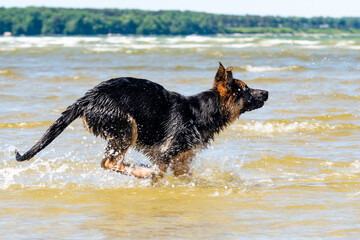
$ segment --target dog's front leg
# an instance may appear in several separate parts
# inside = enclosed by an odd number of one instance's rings
[[[130,164],[126,164],[122,162],[120,166],[120,172],[127,175],[134,176],[138,178],[148,178],[156,176],[158,174],[159,170],[154,167],[146,166],[147,167],[141,166],[131,166]]]
[[[190,165],[194,156],[195,156],[195,152],[193,150],[189,150],[182,153],[181,153],[172,159],[170,165],[171,169],[173,172],[175,176],[187,175],[191,175],[190,169]]]
[[[135,166],[128,164],[124,163],[122,158],[119,162],[119,158],[106,157],[103,161],[101,165],[103,168],[107,169],[123,174],[140,178],[163,177],[167,169],[167,165],[162,163],[156,163],[154,167],[148,166]]]

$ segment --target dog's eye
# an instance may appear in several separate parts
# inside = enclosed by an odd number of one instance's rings
[[[233,95],[236,95],[235,102],[236,102],[242,98],[243,94],[243,90],[240,88],[238,88],[236,94]]]

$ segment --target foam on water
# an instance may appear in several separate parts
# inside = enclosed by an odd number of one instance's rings
[[[14,156],[9,156],[14,152],[15,146],[8,146],[10,150],[7,155],[8,160],[4,161],[0,164],[0,190],[13,189],[80,189],[111,189],[131,187],[150,186],[151,184],[150,180],[141,180],[119,174],[114,172],[103,170],[98,163],[86,162],[78,159],[74,153],[69,153],[64,156],[55,158],[45,159],[37,157],[28,162],[19,163],[14,160]]]
[[[315,46],[321,44],[321,42],[317,40],[300,40],[282,39],[266,39],[268,40],[263,40],[259,42],[259,46],[265,47],[269,47],[283,45],[291,45],[308,46]]]
[[[53,123],[50,121],[36,121],[32,122],[27,122],[9,123],[0,123],[0,129],[15,128],[23,129],[28,128],[46,127],[51,125]]]
[[[120,51],[124,49],[141,49],[145,50],[152,49],[162,49],[166,48],[179,49],[185,49],[200,48],[209,49],[220,46],[228,48],[266,48],[273,47],[288,46],[312,49],[318,49],[330,47],[359,50],[358,42],[351,40],[337,41],[319,40],[315,38],[310,40],[292,39],[269,39],[259,40],[259,37],[238,36],[230,35],[225,35],[220,37],[206,36],[199,36],[193,35],[184,37],[172,37],[160,38],[156,37],[118,36],[80,37],[6,37],[0,38],[0,51],[14,51],[18,49],[43,48],[54,47],[77,48],[84,48],[98,52],[113,52]]]
[[[348,46],[344,47],[352,50],[360,50],[360,46],[358,45],[356,46]]]
[[[236,43],[234,44],[227,44],[223,45],[223,47],[230,48],[247,48],[254,47],[254,44],[250,43]]]
[[[301,121],[281,120],[277,120],[257,121],[253,120],[249,122],[238,121],[238,123],[230,126],[230,129],[241,132],[247,134],[263,135],[264,134],[273,134],[296,133],[309,133],[325,131],[342,130],[360,130],[360,126],[353,124],[345,124],[347,123],[339,124],[335,124],[325,123],[321,121]]]
[[[193,173],[191,177],[174,178],[170,171],[167,176],[155,185],[165,187],[189,187],[200,186],[205,187],[210,186],[217,187],[224,186],[235,188],[254,187],[260,184],[264,187],[277,187],[304,184],[318,184],[336,181],[340,184],[349,181],[356,181],[360,179],[360,160],[350,161],[345,162],[322,159],[303,158],[288,156],[281,158],[277,158],[267,155],[253,159],[244,156],[240,159],[235,158],[207,159],[205,155],[199,154],[192,165]],[[29,162],[19,163],[7,156],[7,160],[0,163],[0,190],[30,189],[66,189],[89,190],[97,190],[127,188],[150,187],[154,186],[151,180],[142,180],[101,169],[98,163],[80,161],[72,152],[65,156],[47,159],[37,158]],[[8,146],[9,154],[13,152],[15,146]]]
[[[278,67],[265,66],[261,66],[243,65],[245,66],[234,68],[237,70],[241,70],[249,72],[274,72],[293,71],[302,71],[306,70],[306,68],[301,66],[293,66],[295,65],[290,66]]]

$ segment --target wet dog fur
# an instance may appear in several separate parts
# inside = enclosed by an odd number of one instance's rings
[[[48,145],[73,121],[78,118],[82,118],[85,127],[90,132],[105,139],[108,143],[101,167],[141,178],[156,176],[162,176],[170,166],[175,176],[190,174],[190,164],[197,150],[205,148],[213,140],[214,136],[239,117],[242,113],[262,107],[268,98],[268,92],[264,90],[251,89],[243,81],[233,78],[231,67],[226,68],[220,63],[211,89],[192,96],[184,96],[178,93],[169,91],[160,85],[149,80],[126,77],[110,79],[101,83],[89,91],[81,98],[77,100],[63,112],[60,118],[54,122],[37,143],[22,156],[16,150],[16,157],[17,161],[29,160]],[[124,156],[129,147],[132,147],[148,156],[154,166],[134,166],[124,163]]]

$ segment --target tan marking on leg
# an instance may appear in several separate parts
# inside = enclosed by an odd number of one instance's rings
[[[125,155],[125,154],[128,149],[129,148],[125,148],[121,153],[114,157],[105,158],[102,162],[101,166],[105,168],[119,173],[131,176],[134,176],[138,178],[147,178],[152,177],[158,173],[159,172],[155,168],[141,167],[132,166],[123,162]],[[133,118],[129,116],[129,122],[131,123],[132,131],[130,146],[134,146],[136,143],[138,136],[138,130],[136,122]]]
[[[170,166],[175,176],[185,175],[186,174],[190,174],[190,165],[192,161],[192,159],[195,155],[195,151],[194,150],[190,150],[185,152],[184,152],[173,158],[170,164]]]
[[[82,119],[83,125],[84,127],[88,132],[93,133],[92,128],[89,128],[88,124],[87,123],[86,116],[83,116]]]
[[[128,175],[130,175],[134,176],[138,178],[147,178],[155,176],[158,172],[155,168],[141,167],[129,167],[124,171],[127,171]]]
[[[157,168],[158,166],[159,171],[157,175],[158,175],[158,177],[162,178],[165,174],[169,166],[169,165],[163,162],[158,162],[160,163],[156,163]]]
[[[152,184],[154,186],[158,185],[164,177],[166,173],[169,166],[169,165],[162,161],[153,161],[155,165],[158,169],[157,173],[152,177],[151,185]]]
[[[129,165],[131,164],[126,164],[123,162],[119,163],[121,164],[114,165],[112,162],[106,161],[105,164],[106,167],[111,170],[125,175],[132,176],[139,178],[148,178],[153,176],[156,175],[157,172],[155,168],[141,167],[137,167]]]
[[[108,160],[106,160],[104,164],[106,168],[111,170],[125,175],[132,176],[139,178],[147,178],[155,176],[159,171],[158,171],[154,168],[144,167],[140,167],[132,166],[129,164],[125,164],[124,162],[120,162],[120,163],[115,165],[114,162],[112,162]]]
[[[118,162],[121,161],[120,165],[121,165],[124,158],[125,154],[128,149],[129,148],[126,148],[119,154],[118,155],[105,158],[102,161],[101,166],[106,169],[110,169],[112,170],[118,166]]]
[[[117,156],[113,157],[104,158],[101,164],[102,168],[110,169],[116,171],[124,171],[124,167],[128,166],[123,162],[125,155],[125,154],[129,147],[127,147],[127,148],[120,152]],[[134,119],[130,116],[128,116],[128,120],[131,124],[132,129],[132,133],[130,141],[130,146],[134,146],[137,140],[138,136],[138,130],[137,125]],[[87,120],[83,118],[83,120],[85,124],[85,126],[87,126],[86,121]]]
[[[138,129],[135,119],[133,119],[130,115],[129,118],[129,122],[131,123],[132,129],[131,145],[132,146],[134,146],[136,143],[138,136]]]

